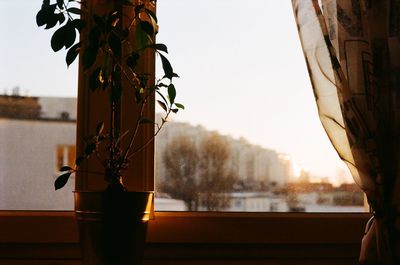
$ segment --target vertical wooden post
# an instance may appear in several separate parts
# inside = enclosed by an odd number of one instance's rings
[[[89,88],[89,76],[90,70],[97,66],[98,61],[88,70],[84,71],[82,64],[82,55],[79,60],[78,99],[77,128],[77,156],[84,153],[85,144],[84,143],[85,136],[94,134],[97,124],[103,121],[105,124],[105,130],[109,129],[110,109],[110,100],[109,91],[100,91],[92,92]],[[131,191],[145,191],[154,190],[154,140],[141,152],[132,157],[130,162],[129,169],[123,174],[126,174],[126,187]],[[104,175],[104,169],[95,159],[91,159],[82,163],[81,171],[77,173],[75,188],[77,191],[88,190],[104,190],[107,184],[103,181]],[[121,103],[121,133],[134,127],[138,113],[138,108],[135,104],[134,97],[134,91],[126,87],[127,81],[122,80],[123,88]],[[87,13],[82,14],[82,18],[87,21],[87,25],[81,34],[81,39],[87,38],[88,34],[94,23],[92,19],[93,14],[105,14],[111,11],[115,6],[117,1],[113,0],[91,0],[87,1],[88,9]],[[154,78],[155,70],[154,53],[148,52],[141,59],[139,66],[140,71],[147,73]],[[137,140],[136,147],[142,144],[154,134],[154,127],[150,125],[146,125],[141,127]],[[146,107],[146,117],[154,118],[154,105],[151,101]],[[123,13],[132,16],[134,11],[132,7],[124,7]],[[134,34],[132,30],[131,34],[132,42],[134,44]],[[122,61],[127,52],[122,50]]]

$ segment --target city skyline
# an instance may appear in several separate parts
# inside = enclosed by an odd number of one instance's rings
[[[354,184],[345,184],[335,187],[327,182],[315,183],[307,172],[302,172],[301,176],[294,182],[292,166],[282,155],[272,150],[249,144],[245,139],[235,139],[207,130],[203,127],[181,122],[171,122],[158,136],[159,142],[156,149],[156,182],[156,210],[238,211],[267,212],[285,212],[289,211],[304,212],[361,212],[365,210],[363,206],[364,199],[362,191]],[[69,181],[66,189],[54,193],[53,181],[59,168],[63,165],[73,166],[75,159],[75,146],[76,114],[74,110],[76,99],[66,98],[26,97],[15,95],[0,95],[1,133],[4,137],[0,138],[2,148],[0,152],[2,167],[0,179],[6,180],[2,186],[0,209],[25,210],[31,209],[54,210],[72,210],[72,199],[73,181]],[[30,182],[32,175],[40,185],[34,185]],[[22,158],[25,162],[23,167],[19,162]],[[26,178],[28,168],[30,178]],[[28,152],[19,152],[22,148]]]

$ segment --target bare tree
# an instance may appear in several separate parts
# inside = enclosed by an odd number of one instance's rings
[[[213,133],[205,137],[204,137],[199,149],[199,175],[200,179],[199,182],[200,202],[206,209],[211,211],[222,210],[230,205],[230,193],[233,189],[233,185],[235,180],[235,176],[228,166],[230,155],[230,151],[229,146],[225,139],[217,133]]]
[[[201,206],[208,210],[214,211],[223,209],[229,206],[230,202],[230,193],[233,189],[235,178],[228,165],[230,154],[229,144],[218,133],[213,133],[204,137],[197,146],[193,140],[186,136],[180,136],[175,138],[166,147],[162,158],[166,171],[164,180],[159,185],[160,191],[168,193],[172,197],[178,199],[183,200],[186,206],[189,211],[196,211]]]
[[[179,137],[175,137],[167,146],[163,154],[162,159],[166,169],[166,175],[163,182],[161,182],[159,186],[162,191],[167,193],[174,198],[183,200],[188,210],[193,211],[197,210],[198,204],[198,185],[196,179],[198,158],[198,154],[196,146],[193,140],[186,136],[181,136]]]

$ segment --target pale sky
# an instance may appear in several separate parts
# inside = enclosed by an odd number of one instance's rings
[[[194,125],[200,124],[210,129],[235,137],[244,137],[251,143],[260,145],[288,155],[299,164],[309,169],[315,176],[329,176],[332,181],[341,181],[336,178],[338,174],[345,175],[341,180],[352,181],[347,172],[324,132],[318,118],[317,111],[294,20],[290,0],[256,0],[250,1],[228,0],[158,0],[158,12],[160,27],[158,41],[167,44],[174,69],[181,77],[176,83],[178,91],[177,101],[183,102],[187,109],[179,114],[174,119],[189,122]],[[68,71],[64,60],[65,54],[54,54],[50,47],[51,31],[37,28],[34,17],[41,4],[42,0],[0,0],[0,32],[2,36],[0,44],[0,93],[10,92],[13,87],[19,86],[22,94],[34,96],[76,96],[77,72],[76,63]]]

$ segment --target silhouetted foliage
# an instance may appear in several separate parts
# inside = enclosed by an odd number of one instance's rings
[[[67,0],[43,0],[42,5],[36,16],[36,22],[38,26],[47,29],[55,28],[50,44],[54,52],[65,49],[67,53],[65,58],[67,66],[71,65],[80,54],[81,58],[80,62],[88,81],[91,92],[108,91],[110,100],[110,120],[99,121],[95,134],[85,136],[85,153],[78,156],[74,168],[62,168],[59,176],[55,183],[55,189],[62,188],[67,182],[70,176],[76,172],[84,161],[93,157],[99,161],[104,169],[105,180],[108,184],[108,188],[112,190],[124,191],[123,178],[123,171],[127,169],[134,155],[146,147],[158,133],[166,122],[171,113],[175,113],[184,108],[182,104],[175,102],[177,92],[173,83],[173,78],[178,77],[166,55],[168,51],[166,44],[155,43],[155,36],[158,30],[157,17],[153,11],[155,7],[155,0],[141,1],[134,1],[126,0],[116,1],[112,11],[104,14],[92,13],[98,3],[94,2]],[[122,127],[118,116],[121,111],[121,100],[123,91],[132,91],[135,96],[132,105],[136,105],[137,113],[133,128],[125,133],[120,133]],[[143,73],[143,69],[137,66],[140,59],[144,60],[147,53],[157,54],[162,64],[163,76],[159,79],[150,73]],[[158,99],[157,101],[164,111],[162,122],[156,123],[152,117],[146,117],[145,106],[152,106],[155,93]],[[155,127],[155,134],[144,143],[137,139],[139,128],[146,125]],[[80,32],[85,32],[84,37],[79,39]]]

